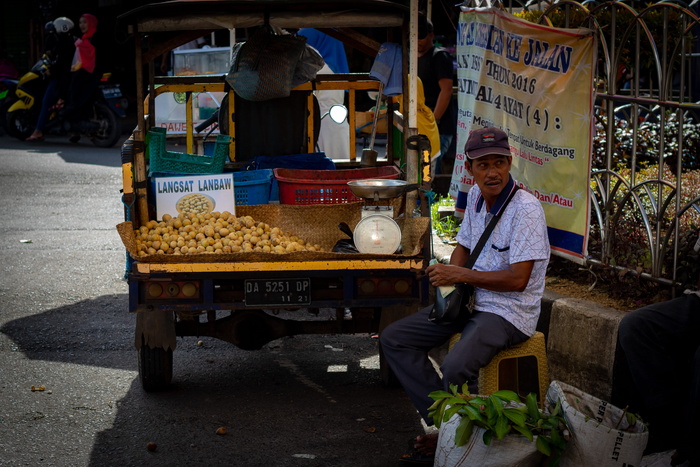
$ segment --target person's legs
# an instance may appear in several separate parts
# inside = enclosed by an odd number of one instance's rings
[[[685,423],[681,440],[678,446],[678,450],[676,454],[677,461],[689,460],[694,467],[700,466],[700,449],[697,448],[696,444],[700,438],[700,428],[697,422],[700,416],[700,345],[696,350],[693,359],[691,373],[691,380],[689,390],[687,410],[685,416]],[[697,328],[697,322],[700,321],[700,316],[696,320],[696,330]],[[700,310],[696,310],[696,316],[700,314]]]
[[[433,422],[428,415],[428,408],[434,401],[428,396],[432,391],[443,389],[448,391],[450,383],[460,386],[466,381],[470,381],[470,392],[475,393],[479,369],[489,363],[497,351],[524,341],[529,338],[500,316],[491,313],[479,312],[472,314],[466,325],[443,326],[434,324],[427,319],[432,305],[416,313],[391,324],[380,335],[380,343],[384,356],[416,408],[427,424],[432,426]],[[409,463],[430,462],[437,446],[437,434],[417,436],[412,444],[415,453],[405,456],[402,460]],[[462,338],[448,353],[441,368],[443,375],[442,380],[427,356],[429,351],[433,348],[443,343],[454,333],[462,333]]]
[[[649,425],[650,435],[647,452],[655,452],[677,446],[683,417],[686,412],[685,405],[688,401],[690,367],[700,341],[700,298],[695,295],[685,295],[676,299],[647,306],[629,313],[622,320],[618,328],[618,360],[615,365],[615,385],[612,403],[621,407],[629,406],[630,411],[639,413]],[[619,380],[629,377],[628,383]]]
[[[41,103],[41,108],[34,131],[31,136],[27,138],[27,141],[35,141],[43,139],[43,131],[45,128],[49,118],[50,113],[49,110],[58,99],[59,95],[59,82],[56,80],[50,80],[48,84]]]
[[[453,334],[461,332],[461,326],[443,326],[432,323],[427,318],[433,306],[429,306],[412,315],[408,316],[389,325],[380,334],[380,343],[383,355],[416,408],[427,423],[431,425],[432,421],[428,416],[428,408],[433,402],[428,395],[433,391],[442,389],[443,385],[439,376],[428,357],[428,352],[433,348],[443,343]]]
[[[440,134],[440,154],[434,158],[434,167],[433,175],[441,174],[441,163],[443,155],[446,154],[452,142],[453,135],[446,135]],[[433,165],[431,162],[431,166]]]
[[[461,387],[466,382],[469,386],[469,393],[478,394],[478,382],[479,370],[487,365],[498,352],[507,348],[525,341],[529,338],[509,322],[496,314],[484,312],[475,312],[462,331],[461,339],[450,351],[445,358],[441,368],[443,375],[442,382],[444,390],[448,390],[450,384],[455,384]]]
[[[465,382],[469,383],[470,391],[476,395],[479,369],[487,365],[498,352],[508,347],[525,341],[528,337],[503,318],[492,313],[474,312],[465,326],[454,325],[450,326],[435,325],[427,319],[432,307],[428,307],[416,313],[391,324],[380,334],[380,342],[384,356],[417,409],[428,425],[432,425],[432,421],[428,416],[428,407],[434,402],[428,395],[435,390],[448,390],[451,383],[460,386]],[[428,358],[428,352],[433,348],[443,343],[454,333],[462,333],[461,339],[450,351],[445,358],[441,368],[443,375],[441,379]]]
[[[99,82],[99,77],[96,77],[82,69],[72,73],[68,97],[67,104],[62,113],[63,117],[69,122],[73,124],[81,120],[84,116],[87,104],[93,96]]]
[[[432,158],[431,159],[431,164],[430,162],[431,168],[431,173],[434,175],[438,173],[440,164],[441,162],[441,154],[443,154],[439,152]]]

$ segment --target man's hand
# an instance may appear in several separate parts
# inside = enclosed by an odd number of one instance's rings
[[[465,271],[465,268],[454,265],[447,265],[438,263],[430,266],[426,270],[426,274],[428,275],[430,283],[434,286],[444,286],[455,285],[453,284],[465,281],[461,278]]]
[[[479,271],[451,264],[450,265],[436,264],[429,266],[426,270],[430,283],[434,286],[446,286],[453,285],[457,283],[469,283],[477,287],[490,290],[503,292],[512,291],[522,292],[527,285],[534,265],[534,261],[525,261],[512,264],[507,269],[494,271]]]

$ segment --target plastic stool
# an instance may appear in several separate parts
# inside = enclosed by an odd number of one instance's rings
[[[549,383],[548,367],[544,334],[537,331],[531,338],[522,343],[500,352],[494,357],[488,365],[480,369],[479,378],[479,394],[487,395],[502,389],[512,389],[518,392],[519,382],[517,359],[524,357],[535,357],[537,364],[537,373],[539,394],[538,399],[540,406],[543,406]],[[449,350],[460,340],[462,334],[455,334],[450,338]],[[501,377],[501,366],[513,364],[509,370],[511,374]],[[509,375],[511,384],[515,382],[515,387],[508,387],[505,380]]]

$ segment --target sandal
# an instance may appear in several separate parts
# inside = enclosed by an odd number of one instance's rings
[[[408,446],[411,452],[403,455],[399,460],[399,463],[405,465],[433,465],[435,458],[435,450],[437,446],[437,434],[433,435],[421,435],[408,440]]]
[[[404,454],[399,460],[399,464],[403,465],[430,466],[434,465],[435,458],[435,454],[428,454],[417,452],[411,452],[413,453]]]
[[[30,136],[23,141],[28,142],[42,142],[44,141],[44,137],[42,136]]]

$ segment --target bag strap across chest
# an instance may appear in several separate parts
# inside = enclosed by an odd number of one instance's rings
[[[504,202],[503,206],[498,213],[494,215],[479,239],[479,240],[470,255],[465,267],[471,269],[474,265],[486,242],[487,241],[507,206],[519,188],[517,184]]]

